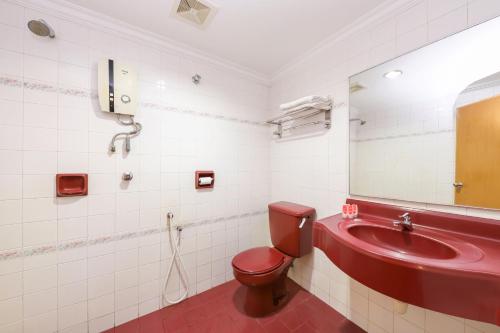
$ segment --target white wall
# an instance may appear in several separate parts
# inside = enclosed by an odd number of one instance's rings
[[[270,109],[276,112],[280,103],[311,94],[332,95],[336,103],[346,103],[333,112],[333,127],[327,134],[294,140],[276,141],[271,144],[271,199],[296,201],[317,208],[319,218],[335,214],[348,195],[348,108],[348,77],[404,53],[500,14],[500,2],[491,0],[423,0],[408,2],[409,6],[404,6],[349,34],[344,34],[277,75],[272,83]],[[500,332],[500,328],[434,312],[411,306],[407,315],[397,315],[393,309],[393,300],[366,287],[351,279],[332,264],[324,254],[317,250],[311,255],[298,260],[290,275],[301,284],[369,332],[403,333],[412,332],[446,333],[463,332]],[[374,199],[372,200],[472,215],[500,218],[500,214],[493,211],[391,201]]]
[[[184,230],[181,251],[188,269],[191,294],[195,294],[233,278],[230,260],[236,252],[264,243],[267,218],[265,213],[269,199],[269,144],[268,129],[259,123],[267,113],[268,87],[251,75],[204,57],[199,57],[153,40],[143,40],[121,32],[118,24],[109,29],[109,22],[91,22],[53,10],[37,11],[6,0],[0,0],[0,180],[0,332],[98,332],[158,309],[167,265],[172,255],[164,228],[166,212],[173,211],[177,222],[197,224]],[[100,113],[95,96],[97,61],[108,56],[129,63],[139,69],[141,106],[136,118],[143,126],[142,134],[132,140],[132,151],[127,155],[122,152],[122,140],[117,144],[118,152],[110,156],[107,151],[112,136],[123,129],[112,116]],[[89,196],[74,198],[55,198],[55,173],[89,173]],[[26,29],[26,21],[42,17],[53,26],[57,37],[53,40],[36,37]],[[216,185],[213,191],[198,192],[194,188],[194,170],[214,169],[216,173]],[[176,272],[168,290],[171,297],[178,295],[179,280]],[[120,181],[124,171],[132,171],[135,177],[128,185]],[[198,87],[190,81],[195,72],[203,77]]]

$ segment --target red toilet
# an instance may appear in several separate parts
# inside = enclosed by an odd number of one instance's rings
[[[237,254],[232,261],[234,275],[237,280],[247,287],[244,303],[244,308],[246,313],[253,316],[262,316],[272,312],[279,306],[280,302],[287,295],[285,281],[288,270],[294,259],[306,255],[312,251],[312,223],[315,219],[315,209],[309,207],[287,202],[269,203],[269,222],[271,238],[274,247],[259,247],[250,249]]]

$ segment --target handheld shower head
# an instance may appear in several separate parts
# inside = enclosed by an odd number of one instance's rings
[[[36,35],[38,36],[45,37],[55,38],[55,32],[44,20],[40,19],[38,20],[30,20],[27,25],[30,31]]]

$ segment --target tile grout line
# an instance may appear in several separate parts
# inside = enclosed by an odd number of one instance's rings
[[[105,244],[110,242],[141,237],[155,234],[167,231],[169,227],[158,227],[132,232],[119,233],[115,235],[103,236],[91,239],[83,240],[78,240],[55,245],[46,245],[25,249],[11,250],[0,252],[0,261],[3,261],[11,259],[28,257],[65,250],[74,249],[100,244]],[[189,228],[197,226],[213,224],[222,221],[227,221],[245,217],[261,215],[267,213],[267,210],[263,210],[234,215],[220,217],[182,224],[182,228]]]
[[[21,164],[21,197],[20,201],[21,211],[21,219],[20,223],[21,233],[21,246],[24,247],[24,237],[25,239],[24,230],[24,187],[25,177],[24,173],[25,161],[24,151],[25,145],[25,130],[26,132],[25,123],[26,122],[25,115],[25,90],[21,85],[22,93],[21,91],[22,101],[22,140],[21,151],[22,149],[21,157],[22,155]],[[21,305],[22,303],[21,315],[22,313],[23,330],[24,332],[24,321],[26,313],[25,308],[25,263],[23,259],[21,274],[22,282]],[[24,79],[24,66],[25,68],[24,59],[24,54],[22,57],[22,69],[23,81]],[[22,46],[24,50],[25,43],[24,38],[22,38]],[[23,15],[26,15],[26,9],[23,9]],[[57,276],[56,279],[57,282]]]
[[[355,138],[351,139],[351,142],[365,142],[378,141],[405,138],[416,137],[433,134],[453,133],[456,131],[453,129],[442,129],[444,130],[431,131],[427,131],[418,133],[404,134],[396,135],[382,136],[378,136],[370,138],[356,139]]]
[[[97,92],[93,90],[73,88],[67,88],[57,87],[51,84],[40,82],[33,80],[19,79],[7,76],[0,76],[0,85],[25,88],[33,90],[45,91],[50,92],[77,97],[87,97],[93,99],[97,99]],[[202,117],[207,117],[215,119],[263,127],[265,128],[269,126],[263,121],[257,121],[246,119],[227,116],[194,110],[188,108],[184,108],[149,102],[140,102],[139,107],[159,109],[165,111],[182,113]]]

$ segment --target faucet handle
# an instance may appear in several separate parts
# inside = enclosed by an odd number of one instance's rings
[[[397,216],[400,218],[405,219],[405,220],[410,218],[410,214],[409,212],[405,212],[404,214]]]
[[[403,228],[403,230],[407,230],[409,231],[413,230],[413,225],[411,220],[411,216],[409,212],[406,212],[398,217],[402,219],[402,221],[400,220],[394,221],[393,224],[395,226],[402,226]]]

